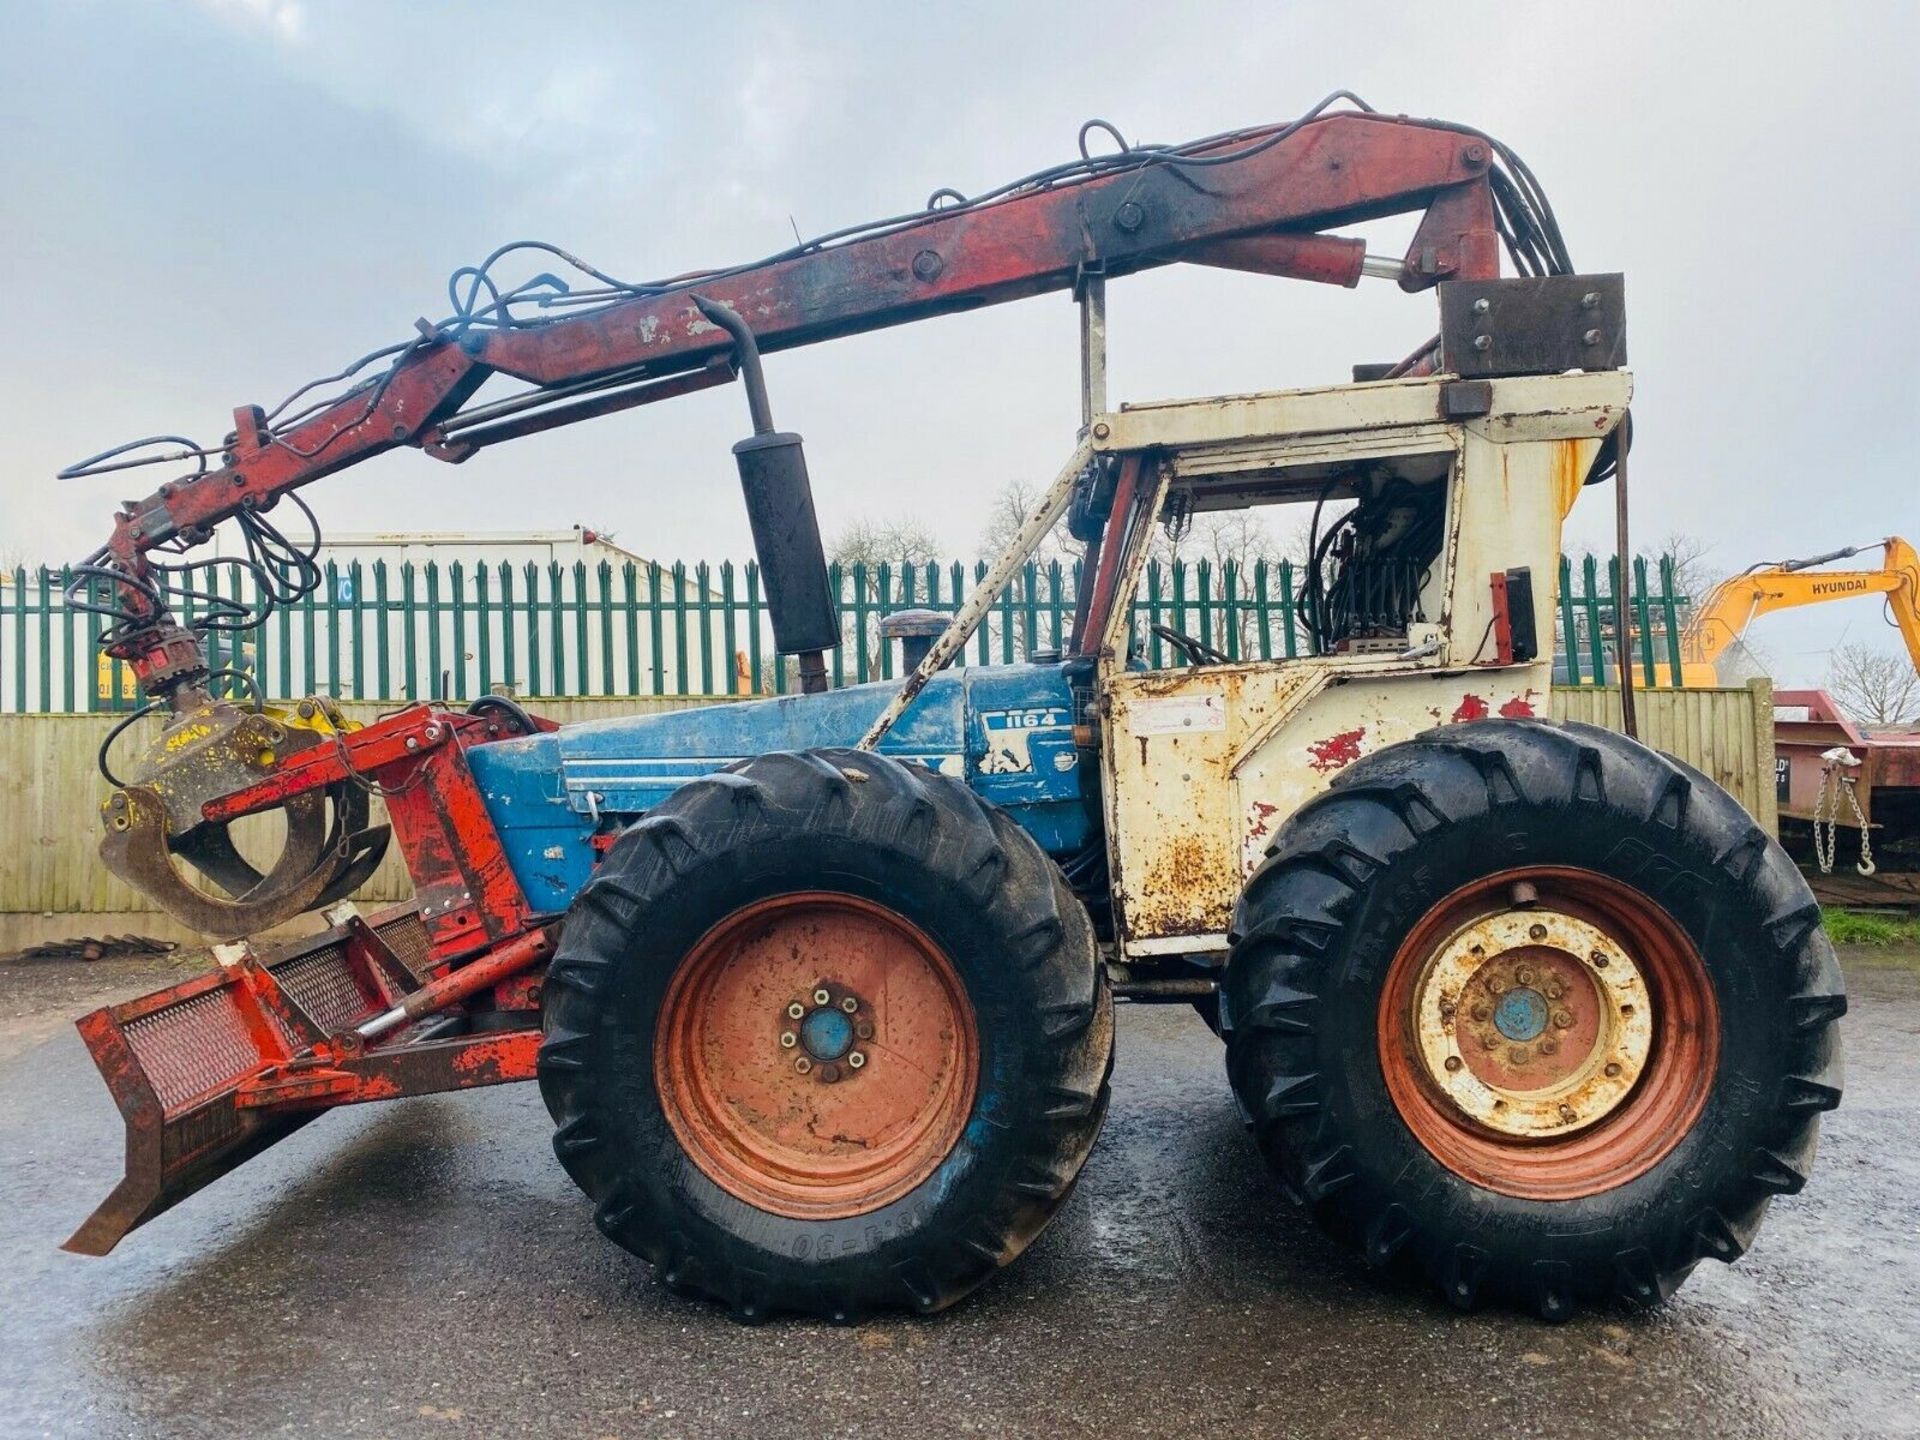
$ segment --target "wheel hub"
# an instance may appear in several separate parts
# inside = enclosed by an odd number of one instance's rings
[[[1427,1078],[1450,1105],[1477,1125],[1514,1138],[1573,1134],[1606,1118],[1626,1100],[1643,1071],[1651,1050],[1654,1018],[1646,981],[1624,948],[1587,920],[1547,907],[1498,912],[1460,927],[1440,947],[1415,988],[1414,1005],[1420,1058]]]
[[[656,1034],[654,1072],[666,1117],[689,1158],[721,1188],[762,1210],[797,1218],[834,1218],[870,1212],[907,1193],[934,1171],[960,1140],[978,1083],[979,1045],[970,998],[953,964],[930,937],[898,912],[855,896],[802,891],[753,902],[718,923],[683,959],[665,996]]]

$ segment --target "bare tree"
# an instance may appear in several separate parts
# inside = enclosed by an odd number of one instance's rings
[[[905,566],[922,567],[945,558],[931,532],[917,521],[898,517],[886,519],[859,519],[840,530],[828,547],[828,561],[842,569],[841,601],[859,599],[876,611],[896,601],[902,585],[898,572]],[[856,632],[858,612],[848,605],[841,612],[843,644],[852,654],[864,650],[869,675],[880,674],[882,643],[876,629],[865,635]],[[880,566],[890,566],[887,589],[883,590]]]
[[[990,503],[979,541],[980,559],[995,560],[1012,542],[1026,521],[1040,505],[1045,493],[1040,486],[1028,480],[1016,478],[1009,481],[998,491]],[[1031,558],[1043,565],[1055,560],[1066,563],[1081,556],[1084,548],[1068,534],[1064,519],[1052,528],[1036,548]]]
[[[828,548],[828,561],[850,572],[855,565],[863,565],[870,571],[883,563],[897,566],[903,563],[922,565],[944,559],[931,532],[917,521],[901,518],[881,520],[858,520],[843,528],[834,538]]]
[[[1826,687],[1853,720],[1863,725],[1899,725],[1920,719],[1920,674],[1906,655],[1875,649],[1863,643],[1851,642],[1834,649],[1830,657]]]

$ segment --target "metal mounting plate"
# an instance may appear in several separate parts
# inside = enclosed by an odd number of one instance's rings
[[[1620,369],[1627,363],[1623,275],[1615,273],[1451,282],[1438,286],[1441,315],[1441,370],[1466,378],[1477,378]]]

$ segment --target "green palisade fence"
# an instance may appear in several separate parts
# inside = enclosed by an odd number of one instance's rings
[[[250,670],[270,700],[327,692],[348,700],[465,702],[501,686],[520,695],[643,696],[778,694],[793,687],[791,667],[774,654],[758,569],[754,564],[398,564],[326,563],[321,587],[248,631],[211,633],[213,664]],[[99,618],[64,605],[67,571],[19,568],[0,582],[0,710],[14,712],[126,711],[139,703],[131,672],[98,650]],[[1291,562],[1150,564],[1134,603],[1136,629],[1154,668],[1179,663],[1153,624],[1192,634],[1237,659],[1285,658],[1310,653],[1296,607],[1298,585]],[[847,638],[831,659],[835,686],[894,677],[898,650],[878,637],[884,615],[908,607],[956,610],[988,566],[955,562],[831,568]],[[1011,663],[1067,644],[1081,577],[1077,561],[1029,562],[971,640],[963,664]],[[1591,686],[1611,677],[1618,566],[1561,558],[1557,593],[1556,682]],[[1677,594],[1670,562],[1635,559],[1629,605],[1643,684],[1665,684],[1679,672],[1683,596]],[[180,604],[185,623],[252,602],[234,575],[207,571],[207,595]]]

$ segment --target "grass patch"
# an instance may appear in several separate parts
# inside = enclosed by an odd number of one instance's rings
[[[1825,907],[1822,913],[1825,926],[1833,943],[1879,947],[1901,945],[1920,945],[1920,919],[1896,915]]]

